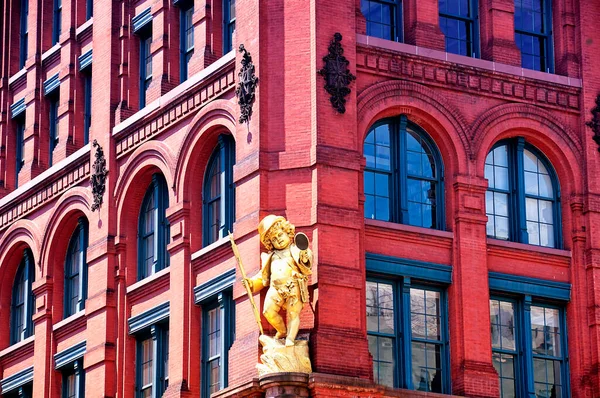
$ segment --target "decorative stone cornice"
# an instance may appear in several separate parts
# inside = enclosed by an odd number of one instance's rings
[[[369,73],[396,78],[468,93],[475,93],[480,96],[495,97],[518,102],[535,104],[542,107],[558,109],[570,112],[579,113],[581,88],[547,81],[504,73],[498,69],[492,70],[465,65],[461,65],[439,59],[362,44],[357,44],[357,72]]]
[[[124,127],[116,126],[112,135],[116,135],[116,155],[118,159],[133,151],[143,143],[160,134],[177,123],[189,117],[193,117],[199,110],[215,99],[234,88],[235,83],[234,74],[234,61],[232,57],[231,62],[227,60],[226,64],[220,67],[216,63],[210,66],[218,67],[218,70],[205,69],[205,74],[198,74],[200,81],[195,81],[194,77],[158,100],[150,104],[142,111],[146,112],[143,116],[139,116],[140,122],[134,122],[129,126]],[[128,123],[127,119],[121,125]],[[131,117],[136,119],[136,114]]]
[[[0,204],[0,230],[7,228],[17,220],[29,214],[54,199],[58,197],[68,189],[79,184],[89,178],[90,172],[89,156],[84,156],[89,153],[89,147],[85,147],[69,158],[65,159],[65,164],[60,163],[56,165],[56,171],[52,172],[45,178],[45,172],[30,182],[32,186],[22,192],[15,191],[3,199]],[[18,189],[27,188],[25,186]],[[48,170],[54,170],[54,167]]]

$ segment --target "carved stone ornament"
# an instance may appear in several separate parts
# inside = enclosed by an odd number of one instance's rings
[[[586,122],[586,125],[591,128],[594,133],[593,139],[599,146],[598,150],[600,153],[600,93],[595,100],[596,105],[591,111],[593,116],[591,121]]]
[[[348,85],[357,78],[348,70],[349,62],[343,55],[343,49],[341,45],[342,35],[335,32],[334,37],[329,46],[329,52],[327,56],[323,57],[326,66],[317,72],[325,78],[325,89],[331,95],[330,100],[334,108],[341,114],[345,113],[345,98],[351,91]]]
[[[100,208],[103,202],[103,196],[105,191],[106,177],[108,173],[106,166],[106,159],[105,159],[102,147],[98,144],[97,140],[94,140],[92,146],[96,148],[95,155],[95,160],[92,166],[92,171],[90,179],[93,197],[93,203],[91,209],[93,211]]]
[[[240,44],[239,48],[239,52],[243,54],[241,62],[241,68],[238,74],[239,82],[235,92],[240,108],[240,112],[239,123],[249,122],[252,114],[252,108],[255,98],[255,92],[258,82],[258,78],[255,74],[255,68],[253,64],[251,54],[245,48],[243,44]]]

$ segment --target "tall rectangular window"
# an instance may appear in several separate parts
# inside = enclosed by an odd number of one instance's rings
[[[93,0],[86,0],[86,20],[88,20],[93,17]]]
[[[366,300],[367,327],[369,350],[373,358],[373,366],[374,378],[377,383],[393,387],[440,393],[449,393],[449,369],[447,311],[446,306],[445,291],[431,287],[412,285],[409,277],[398,280],[374,279],[368,278],[366,286]]]
[[[515,8],[514,20],[515,30],[515,42],[521,52],[521,63],[523,68],[552,73],[554,68],[553,62],[552,31],[551,1],[547,0],[514,0]]]
[[[152,57],[151,50],[152,36],[151,31],[140,37],[140,56],[139,60],[140,68],[140,95],[139,104],[140,109],[146,106],[146,93],[152,79]]]
[[[403,42],[402,15],[402,4],[401,0],[361,0],[361,9],[366,21],[367,35],[400,42]]]
[[[19,69],[23,68],[28,55],[28,52],[27,48],[28,44],[28,13],[29,9],[28,0],[21,0],[20,25],[19,50]]]
[[[136,377],[136,398],[156,398],[161,397],[166,389],[167,385],[168,369],[168,352],[169,336],[168,325],[152,325],[149,329],[143,332],[138,338],[137,344]]]
[[[492,361],[500,380],[501,397],[535,396],[540,397],[569,397],[567,364],[564,310],[560,307],[544,303],[532,303],[530,296],[524,298],[511,299],[500,297],[491,297],[490,302],[492,345]]]
[[[81,398],[85,397],[85,389],[83,365],[83,359],[81,358],[77,360],[61,369],[62,373],[62,387],[61,398]]]
[[[92,110],[91,98],[92,92],[92,79],[91,70],[87,73],[83,73],[84,85],[84,145],[89,142],[89,133],[91,124]]]
[[[53,15],[53,20],[52,43],[53,45],[59,42],[59,38],[61,34],[62,26],[62,0],[54,0]]]
[[[477,0],[439,0],[440,27],[445,36],[445,48],[447,52],[472,57],[478,57],[477,30],[476,22],[477,14]]]
[[[194,30],[192,18],[194,11],[193,1],[187,8],[182,8],[180,14],[180,78],[181,82],[187,80],[188,76],[188,65],[194,51]]]
[[[49,158],[48,165],[52,167],[53,161],[53,152],[58,144],[59,138],[58,117],[59,97],[58,95],[54,95],[49,98]]]
[[[234,304],[231,297],[231,291],[227,290],[210,297],[206,302],[202,303],[202,379],[201,398],[209,398],[211,394],[228,387],[228,352],[233,341],[234,309]]]
[[[232,50],[233,44],[233,33],[235,30],[236,13],[235,10],[235,0],[223,0],[223,54],[225,54]]]
[[[16,154],[15,177],[15,187],[18,187],[18,175],[24,164],[24,140],[25,124],[25,120],[23,116],[15,120],[16,126],[16,138],[15,142],[16,146]]]

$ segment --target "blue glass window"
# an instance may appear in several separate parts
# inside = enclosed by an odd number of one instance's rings
[[[180,65],[181,63],[180,72],[180,78],[181,82],[187,80],[188,76],[188,65],[194,51],[194,28],[192,19],[194,11],[194,5],[192,1],[186,8],[182,8],[180,12]]]
[[[367,35],[377,37],[384,39],[403,42],[402,17],[402,4],[401,0],[361,0],[361,10],[366,20]]]
[[[204,179],[203,198],[203,218],[204,222],[203,237],[203,241],[205,246],[227,235],[228,231],[232,229],[233,222],[235,217],[235,202],[234,200],[235,188],[233,181],[233,166],[235,162],[235,144],[232,137],[228,135],[220,135],[218,143],[208,163]]]
[[[25,121],[24,116],[18,118],[14,120],[16,124],[16,142],[15,140],[16,148],[16,154],[15,177],[15,187],[18,187],[18,175],[24,164],[24,141],[25,125]]]
[[[545,72],[553,72],[552,27],[551,2],[547,0],[515,0],[515,6],[514,22],[515,26],[515,42],[521,52],[522,67]]]
[[[11,310],[11,344],[17,343],[33,335],[33,321],[32,323],[34,300],[32,290],[32,285],[34,278],[34,264],[32,255],[29,249],[25,249],[23,258],[17,271],[13,284]]]
[[[450,393],[447,314],[445,291],[434,287],[411,285],[410,278],[391,280],[367,278],[366,297],[367,327],[369,350],[373,358],[374,379],[377,383],[389,386],[431,392]]]
[[[566,364],[566,354],[565,317],[563,307],[548,304],[532,302],[529,296],[515,298],[491,297],[490,304],[492,347],[492,361],[500,380],[501,397],[535,396],[540,397],[569,397],[568,370]]]
[[[488,180],[488,189],[486,193],[487,235],[499,239],[515,241],[546,247],[560,247],[560,210],[558,181],[550,164],[540,152],[525,143],[524,139],[518,138],[517,140],[505,141],[496,145],[488,155],[485,164],[485,176]]]
[[[20,15],[19,56],[19,69],[23,68],[28,55],[28,20],[29,4],[28,0],[21,0],[20,4],[21,10]]]
[[[169,331],[167,322],[151,326],[137,335],[136,382],[136,398],[157,398],[162,397],[168,385],[168,373]]]
[[[86,20],[88,20],[93,17],[93,0],[86,0]]]
[[[62,30],[62,0],[54,0],[53,13],[53,20],[52,43],[53,45],[59,42],[59,40]]]
[[[139,59],[140,71],[140,78],[139,87],[140,91],[139,98],[139,105],[140,109],[146,106],[146,94],[152,80],[152,55],[151,51],[152,35],[151,30],[145,29],[143,33],[140,36],[140,55]]]
[[[231,290],[227,290],[218,294],[202,304],[202,378],[203,382],[201,394],[202,398],[209,398],[211,394],[228,387],[228,352],[233,342],[234,311],[235,310],[231,295]]]
[[[232,50],[233,46],[233,33],[235,30],[236,17],[235,6],[236,0],[223,0],[223,54],[225,54]]]
[[[429,228],[443,229],[442,163],[439,152],[428,135],[417,126],[408,122],[407,117],[403,115],[397,118],[380,121],[369,132],[364,142],[364,154],[366,161],[364,176],[365,208],[365,218],[401,223]]]
[[[85,388],[83,364],[83,359],[81,358],[76,360],[71,364],[62,369],[62,391],[61,398],[81,398],[85,397]]]
[[[65,264],[65,279],[64,290],[65,294],[64,301],[64,316],[67,317],[76,313],[84,309],[85,301],[87,294],[87,265],[86,261],[87,241],[87,222],[84,218],[80,218],[77,226],[70,240],[67,252]]]
[[[478,9],[477,0],[439,0],[440,27],[445,36],[445,47],[447,52],[472,57],[478,57],[478,47],[476,31],[477,7]]]
[[[167,249],[167,245],[170,239],[170,227],[166,215],[166,210],[168,206],[168,193],[166,183],[162,175],[154,174],[150,185],[146,193],[140,210],[138,230],[138,281],[155,273],[169,265],[169,255]]]
[[[59,96],[56,94],[52,94],[49,98],[49,159],[48,163],[51,167],[53,163],[53,152],[58,144],[59,140],[59,121],[58,116],[59,100]]]
[[[89,134],[91,125],[92,109],[91,99],[92,93],[92,81],[91,68],[88,69],[91,69],[83,74],[84,84],[84,145],[89,142]]]

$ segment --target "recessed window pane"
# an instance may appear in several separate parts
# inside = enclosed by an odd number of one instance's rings
[[[528,243],[531,244],[538,245],[540,244],[539,233],[539,225],[537,222],[533,222],[527,221]]]
[[[538,214],[539,216],[538,205],[538,199],[526,198],[526,219],[529,221],[533,221],[537,222],[539,219]]]
[[[388,175],[384,174],[377,173],[376,175],[375,173],[375,194],[379,196],[389,197],[389,179]]]
[[[407,151],[407,172],[411,175],[421,176],[421,155],[418,153],[409,151],[408,153]]]
[[[389,221],[389,198],[375,197],[375,209],[376,219],[384,221]]]
[[[508,218],[506,217],[495,216],[495,221],[494,219],[495,227],[495,237],[498,239],[508,239],[509,237],[509,233]]]
[[[551,179],[549,175],[545,174],[540,174],[539,177],[539,195],[543,197],[549,198],[553,198],[553,192]]]
[[[364,217],[370,219],[375,219],[375,198],[374,196],[366,195],[365,200],[365,204]]]
[[[364,174],[364,188],[365,194],[370,195],[376,194],[375,193],[375,180],[374,173],[369,171],[365,171]]]
[[[554,247],[554,229],[552,225],[542,224],[540,224],[540,245],[546,247]]]
[[[380,146],[376,146],[376,160],[375,158],[377,168],[383,170],[387,170],[387,171],[391,170],[390,161],[390,148],[388,147]]]
[[[494,168],[495,180],[495,188],[498,189],[504,190],[508,190],[508,169],[503,167],[496,167]]]
[[[537,195],[538,195],[539,191],[538,190],[538,181],[537,176],[539,176],[535,173],[530,172],[526,172],[524,173],[525,181],[525,190],[526,194]]]
[[[536,156],[531,152],[527,150],[523,150],[524,170],[526,171],[537,172],[537,156]]]
[[[366,167],[373,168],[375,167],[375,146],[370,144],[365,144],[364,147],[364,156],[366,159]]]
[[[508,196],[509,195],[500,193],[494,192],[494,214],[501,216],[508,216]]]

